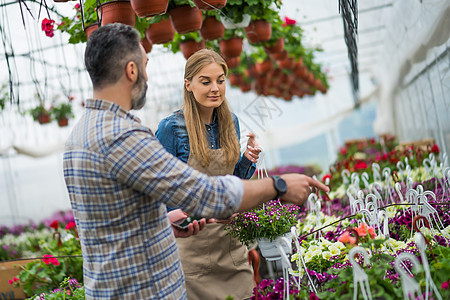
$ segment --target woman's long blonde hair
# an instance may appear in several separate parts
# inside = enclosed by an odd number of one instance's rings
[[[183,95],[183,103],[182,108],[184,111],[184,116],[189,138],[190,152],[195,155],[200,162],[204,167],[210,165],[210,154],[205,125],[201,119],[198,109],[198,104],[192,92],[188,92],[184,84]],[[222,104],[215,109],[217,119],[219,127],[219,136],[220,148],[224,150],[225,159],[228,164],[236,164],[240,156],[239,142],[236,133],[235,126],[225,96]],[[203,68],[212,63],[217,63],[222,66],[226,77],[228,72],[228,68],[224,60],[219,54],[212,50],[206,49],[202,49],[193,54],[186,62],[184,79],[191,81]]]

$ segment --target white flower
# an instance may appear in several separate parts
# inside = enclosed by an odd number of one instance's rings
[[[316,245],[311,245],[308,249],[308,251],[314,252],[321,249],[320,248],[320,247]]]
[[[331,252],[329,251],[326,251],[322,252],[322,257],[326,260],[330,259],[331,257],[332,256],[333,256]],[[337,250],[339,251],[338,248]]]
[[[310,262],[313,256],[312,252],[311,251],[307,251],[309,252],[306,252],[305,257],[304,255],[305,263]]]
[[[328,248],[329,252],[330,250],[331,256],[333,256],[340,255],[341,253],[340,249],[336,246],[334,245],[330,245]]]

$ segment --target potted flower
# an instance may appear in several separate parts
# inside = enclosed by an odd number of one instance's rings
[[[95,8],[95,2],[90,1],[86,1],[83,7],[83,17],[82,19],[81,8],[78,3],[73,7],[76,11],[75,15],[71,18],[65,16],[61,18],[61,23],[57,25],[57,29],[70,35],[69,43],[74,44],[86,42],[89,34],[98,27],[97,20],[97,14]]]
[[[189,33],[181,34],[175,33],[173,41],[163,45],[170,49],[174,53],[181,51],[186,59],[187,59],[193,54],[199,50],[205,48],[205,41],[201,38],[199,33],[197,31]]]
[[[242,35],[243,37],[243,30],[241,29],[226,29],[223,37],[220,41],[219,43],[220,49],[221,54],[226,58],[231,58],[240,56],[242,52],[243,40]]]
[[[30,115],[33,117],[33,120],[37,121],[41,124],[46,124],[50,122],[51,120],[49,111],[45,108],[45,105],[44,100],[41,96],[39,92],[35,94],[39,101],[39,104],[35,107],[29,110]]]
[[[263,251],[262,245],[268,242],[272,242],[278,238],[283,236],[285,237],[290,236],[290,229],[297,224],[298,214],[300,210],[299,206],[288,204],[283,204],[278,200],[272,200],[258,207],[247,212],[240,213],[234,218],[226,228],[230,235],[238,239],[247,246],[257,240],[261,250]]]
[[[63,127],[68,125],[68,119],[74,117],[72,110],[71,98],[69,96],[69,102],[65,103],[60,103],[53,106],[50,112],[53,117],[58,123],[59,127]]]
[[[149,20],[149,25],[145,32],[146,37],[154,44],[163,44],[171,42],[174,38],[175,30],[169,18],[169,14],[166,14],[153,17]]]
[[[204,40],[209,41],[209,40],[213,40],[221,38],[224,34],[225,30],[225,28],[223,24],[220,20],[219,18],[219,14],[215,11],[205,11],[203,14],[203,19],[202,26],[200,30],[200,34]]]
[[[192,1],[193,0],[170,0],[168,7],[168,13],[173,26],[178,33],[182,34],[200,30],[202,25],[203,18],[202,11],[198,9]]]

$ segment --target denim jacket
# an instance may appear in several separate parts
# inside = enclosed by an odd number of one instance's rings
[[[180,109],[169,116],[160,121],[156,133],[155,133],[160,142],[168,152],[177,157],[184,162],[187,163],[190,152],[189,139],[183,113]],[[249,179],[255,171],[255,165],[249,159],[242,155],[235,167],[233,175],[237,176],[243,179]],[[206,126],[207,138],[212,149],[219,149],[219,128],[216,116],[214,112],[212,123],[204,125]],[[235,126],[236,134],[240,140],[240,132],[238,118],[232,112],[232,116]]]

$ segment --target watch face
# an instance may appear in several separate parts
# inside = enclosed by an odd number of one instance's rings
[[[280,177],[277,181],[277,188],[278,188],[280,192],[285,193],[287,190],[287,185],[285,181],[281,178]]]

